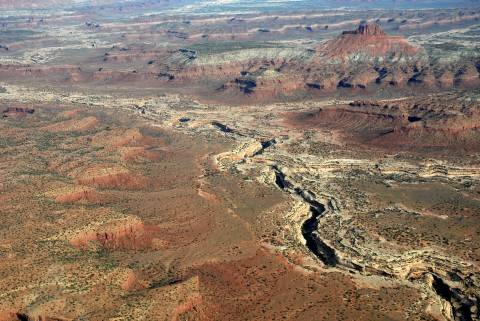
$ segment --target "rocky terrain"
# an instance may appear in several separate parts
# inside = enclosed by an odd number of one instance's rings
[[[137,1],[111,4],[100,2],[89,5],[45,2],[46,9],[29,11],[20,3],[0,2],[10,10],[0,18],[0,260],[0,321],[127,320],[379,320],[480,321],[480,173],[479,8],[359,11],[310,9],[307,1],[295,11],[286,9],[290,4],[273,4],[268,11],[244,12],[240,3],[217,4]],[[239,11],[214,13],[225,5]]]
[[[479,86],[478,27],[477,22],[480,16],[478,9],[453,10],[397,11],[356,12],[352,14],[348,11],[316,12],[301,14],[253,15],[187,16],[169,18],[158,14],[136,17],[110,13],[108,6],[96,13],[87,11],[63,15],[51,14],[2,18],[4,34],[0,40],[0,77],[20,81],[40,82],[47,77],[51,83],[84,86],[92,83],[119,87],[126,83],[144,87],[165,88],[169,91],[192,95],[202,100],[237,104],[243,102],[267,102],[324,97],[330,95],[375,95],[384,98],[406,94],[413,89],[419,92],[441,91],[447,89],[467,89]],[[62,26],[61,32],[55,32],[56,26]]]
[[[413,98],[383,102],[371,101],[353,101],[345,105],[328,106],[313,111],[294,113],[290,115],[292,125],[301,128],[320,128],[327,129],[337,132],[343,139],[373,148],[397,151],[407,150],[413,153],[444,154],[448,155],[453,152],[457,155],[475,153],[479,151],[480,135],[480,122],[478,106],[478,102],[467,99],[461,95],[438,95],[412,99]]]

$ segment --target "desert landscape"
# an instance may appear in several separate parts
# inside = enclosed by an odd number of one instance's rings
[[[146,320],[185,321],[287,320],[312,321],[480,321],[480,3],[476,1],[337,0],[261,1],[152,0],[142,1],[42,0],[36,1],[0,0],[0,321]]]

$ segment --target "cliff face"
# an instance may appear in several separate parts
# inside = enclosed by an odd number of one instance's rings
[[[386,34],[377,23],[364,23],[359,26],[357,30],[351,31],[345,31],[341,34],[344,35],[360,35],[370,37],[385,36]]]
[[[431,91],[453,88],[467,88],[480,85],[479,71],[480,60],[472,56],[468,59],[451,62],[433,58],[423,47],[410,43],[405,37],[388,35],[377,22],[362,23],[354,30],[339,32],[338,36],[325,42],[312,42],[307,45],[303,44],[298,47],[273,43],[266,46],[217,48],[221,40],[206,37],[201,44],[195,44],[196,38],[190,36],[180,39],[184,43],[162,47],[144,43],[148,39],[161,39],[170,33],[166,31],[156,33],[152,31],[138,36],[122,36],[120,43],[100,51],[95,48],[95,55],[89,55],[84,59],[89,63],[53,64],[41,64],[33,62],[12,64],[0,64],[0,77],[11,79],[41,80],[46,78],[55,82],[112,84],[139,83],[162,87],[183,89],[196,95],[208,97],[209,100],[219,98],[223,101],[273,101],[287,97],[296,97],[332,94],[339,90],[354,94],[376,91],[380,89]],[[98,27],[103,32],[118,32],[118,27],[106,24]],[[19,45],[13,44],[10,51],[18,51]]]
[[[412,45],[403,37],[387,35],[377,23],[366,23],[359,26],[356,30],[350,31],[345,31],[337,38],[327,42],[326,44],[318,48],[321,57],[327,57],[335,59],[356,59],[350,55],[362,56],[375,59],[384,58],[392,60],[401,58],[410,59],[417,54],[420,50]]]
[[[326,128],[340,132],[348,141],[367,146],[389,150],[402,150],[417,153],[425,152],[434,153],[449,153],[454,152],[458,154],[475,152],[480,150],[479,125],[480,118],[479,105],[475,102],[462,102],[455,96],[442,96],[441,98],[425,97],[421,99],[413,99],[383,103],[376,101],[354,101],[348,105],[322,109],[312,112],[296,114],[288,121],[296,126],[308,128]]]
[[[403,37],[387,35],[377,23],[366,23],[361,25],[355,30],[342,32],[338,37],[317,46],[312,56],[306,59],[302,58],[293,58],[285,60],[278,64],[274,60],[263,64],[262,68],[276,71],[276,76],[269,78],[254,76],[265,72],[254,68],[255,64],[249,62],[250,68],[243,72],[248,72],[248,81],[251,85],[246,93],[239,84],[245,83],[245,77],[240,76],[228,82],[225,88],[241,90],[251,98],[261,92],[263,98],[275,92],[274,88],[278,88],[281,83],[289,86],[280,86],[284,94],[290,94],[295,91],[304,90],[313,94],[318,93],[329,93],[339,90],[355,90],[359,91],[384,87],[400,88],[415,87],[422,90],[468,86],[474,86],[479,84],[479,75],[474,62],[465,61],[462,65],[446,66],[436,63],[433,67],[424,49],[413,45]]]

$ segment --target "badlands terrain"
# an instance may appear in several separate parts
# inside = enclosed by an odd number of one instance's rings
[[[184,320],[417,321],[480,321],[480,7],[476,1],[232,1],[174,0],[126,1],[0,1],[0,321],[133,320]]]

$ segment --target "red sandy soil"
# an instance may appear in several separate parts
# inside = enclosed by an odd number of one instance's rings
[[[365,289],[355,284],[348,275],[308,271],[291,263],[282,253],[264,249],[262,245],[265,239],[279,239],[278,228],[285,225],[283,208],[290,209],[290,199],[273,187],[246,180],[233,174],[217,171],[206,158],[232,149],[231,141],[218,134],[211,141],[153,127],[146,129],[146,123],[116,110],[107,111],[87,109],[74,113],[69,121],[87,119],[108,120],[110,128],[103,126],[73,135],[49,131],[65,110],[40,107],[18,127],[18,120],[6,118],[1,123],[2,132],[14,138],[35,136],[39,139],[13,141],[7,153],[0,153],[1,163],[10,165],[2,167],[11,189],[1,196],[0,208],[3,215],[0,253],[9,259],[1,260],[0,268],[2,293],[7,293],[0,301],[0,310],[14,313],[3,313],[2,318],[49,320],[74,319],[84,317],[93,321],[111,319],[121,314],[130,319],[161,320],[299,320],[402,320],[407,309],[413,318],[431,320],[424,310],[424,303],[414,290],[401,287]],[[166,148],[170,151],[157,160],[124,164],[120,150],[136,144]],[[312,259],[301,249],[291,259],[297,263]],[[116,201],[94,203],[105,194]],[[77,154],[64,153],[66,145],[71,150],[82,150]],[[147,177],[153,182],[139,191]],[[94,188],[107,188],[108,192],[97,192]],[[89,189],[77,184],[89,184]],[[93,137],[100,138],[92,145]],[[42,316],[59,316],[50,319]],[[26,313],[18,318],[17,313]]]
[[[146,226],[142,223],[128,223],[128,222],[111,228],[101,229],[97,231],[90,231],[82,233],[69,240],[71,244],[78,248],[86,248],[90,242],[94,241],[99,243],[103,247],[111,250],[122,249],[126,250],[152,248],[152,241],[158,230],[158,228],[151,226]]]
[[[104,200],[100,194],[94,190],[82,190],[78,191],[74,191],[74,192],[56,196],[54,201],[64,204],[68,203],[83,202],[93,204],[99,204],[103,202]]]
[[[404,320],[400,306],[415,299],[406,297],[406,301],[392,301],[389,295],[411,292],[412,296],[414,291],[400,288],[382,289],[379,294],[372,290],[366,289],[358,290],[348,277],[335,273],[330,273],[323,275],[297,270],[282,257],[260,249],[256,254],[243,260],[232,262],[206,264],[197,270],[202,287],[203,310],[207,317],[200,320],[254,320],[258,319],[267,320],[316,320]],[[375,301],[378,311],[362,311],[362,307]]]
[[[89,116],[81,119],[74,119],[65,121],[48,126],[44,129],[54,132],[64,132],[85,131],[92,130],[98,126],[100,122],[97,118],[93,116]]]
[[[146,187],[149,179],[140,175],[131,173],[128,171],[123,169],[96,167],[88,170],[86,174],[84,174],[77,178],[77,184],[89,186],[104,189],[133,190],[138,190]]]
[[[120,153],[123,160],[129,162],[127,161],[132,161],[146,159],[152,161],[158,160],[165,151],[151,150],[149,150],[149,147],[125,147],[120,149]]]

